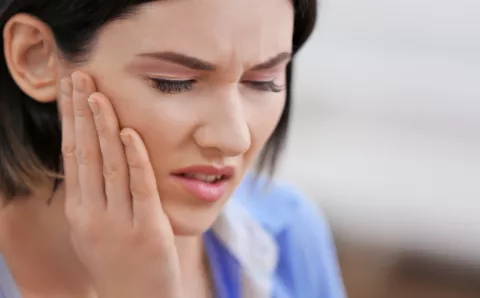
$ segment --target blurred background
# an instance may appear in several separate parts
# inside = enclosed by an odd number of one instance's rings
[[[480,1],[476,0],[321,0],[318,26],[313,37],[297,58],[293,125],[285,159],[279,172],[279,177],[293,181],[318,202],[330,222],[336,238],[345,282],[350,298],[444,298],[480,297]]]

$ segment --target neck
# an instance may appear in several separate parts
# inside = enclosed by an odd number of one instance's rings
[[[70,240],[68,223],[64,215],[63,196],[63,191],[60,189],[53,199],[51,205],[47,205],[47,200],[32,197],[28,198],[17,198],[0,209],[0,250],[18,286],[24,297],[96,297],[93,284],[82,264],[78,259]],[[190,287],[201,276],[205,274],[205,260],[201,236],[183,236],[176,238],[176,246],[179,259],[183,282]]]

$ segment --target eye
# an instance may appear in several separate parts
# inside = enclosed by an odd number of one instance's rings
[[[275,81],[244,81],[246,82],[243,82],[251,87],[261,91],[276,92],[280,92],[284,90],[285,90],[286,85],[278,85],[273,82]]]
[[[182,80],[184,81],[176,80],[172,80],[152,78],[149,78],[152,83],[153,87],[163,93],[171,94],[175,94],[189,91],[193,89],[194,85],[197,82],[194,80]]]

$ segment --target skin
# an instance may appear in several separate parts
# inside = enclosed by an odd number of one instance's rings
[[[74,65],[61,59],[49,27],[29,15],[17,15],[10,20],[4,30],[5,56],[12,76],[23,91],[39,102],[58,101],[61,108],[66,179],[49,207],[44,204],[48,194],[42,188],[31,200],[17,200],[0,211],[0,247],[25,297],[140,297],[153,297],[168,290],[168,297],[208,297],[212,292],[200,235],[210,227],[275,128],[285,104],[285,72],[293,31],[293,7],[289,1],[222,0],[153,2],[142,6],[137,15],[111,23],[102,28],[91,56],[85,64]],[[232,166],[235,172],[222,199],[213,203],[203,202],[194,197],[171,177],[172,172],[191,165]],[[171,51],[207,62],[211,68],[195,69],[171,61]],[[154,83],[151,78],[159,80],[196,81],[172,94]],[[264,82],[271,82],[277,86],[274,93]],[[264,63],[276,57],[278,61],[270,65]],[[122,137],[130,140],[127,147],[122,141]],[[133,281],[130,272],[138,273]],[[90,110],[88,98],[95,109]]]

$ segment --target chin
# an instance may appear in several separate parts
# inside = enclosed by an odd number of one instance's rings
[[[183,237],[192,236],[200,236],[204,233],[209,229],[209,226],[205,227],[201,227],[190,224],[186,224],[184,225],[180,224],[176,225],[177,224],[172,224],[173,231],[175,236]]]
[[[184,190],[176,187],[178,185],[168,185],[159,190],[160,196],[162,199],[163,208],[170,222],[173,231],[176,236],[199,236],[209,230],[221,213],[225,205],[230,198],[234,190],[232,186],[230,188],[218,202],[204,202],[186,194]]]
[[[214,220],[209,221],[207,222],[195,220],[177,220],[170,218],[171,225],[175,236],[200,236],[208,230],[213,224]]]
[[[168,206],[165,206],[165,211],[168,217],[174,233],[177,236],[199,236],[206,232],[213,224],[219,215],[222,209],[223,205],[221,206],[211,206],[208,208],[199,208],[204,210],[198,210],[198,208],[175,208],[175,210],[169,210]],[[180,210],[185,209],[187,210]]]

